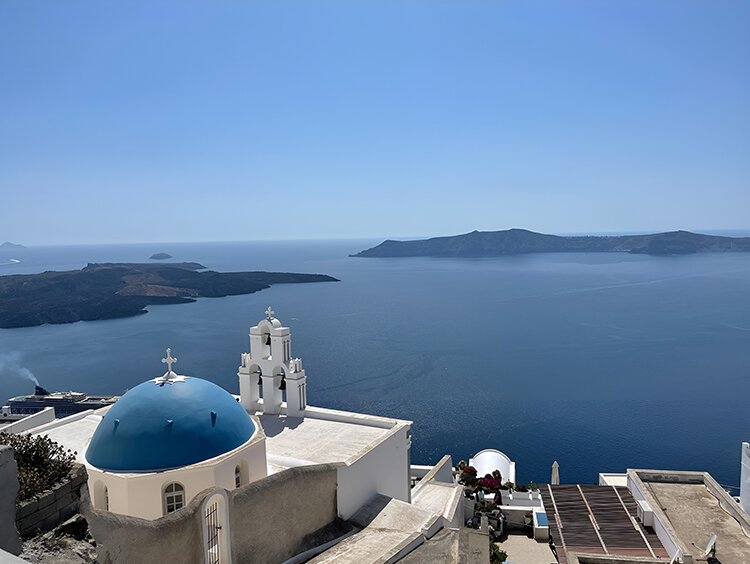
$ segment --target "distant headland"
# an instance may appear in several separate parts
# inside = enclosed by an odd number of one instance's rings
[[[0,276],[0,328],[13,328],[135,316],[146,312],[146,306],[154,304],[172,304],[193,302],[197,297],[220,297],[253,293],[268,288],[274,284],[321,282],[339,281],[327,275],[269,272],[234,272],[224,273],[208,271],[198,262],[167,264],[107,263],[89,264],[80,270],[56,272],[49,271],[38,274]]]
[[[159,252],[159,253],[152,254],[149,258],[149,259],[154,260],[165,260],[173,258],[173,256],[167,253],[163,252]]]
[[[460,235],[405,241],[387,240],[374,247],[349,256],[358,257],[486,257],[534,253],[587,252],[622,252],[655,255],[680,255],[707,252],[750,252],[750,237],[728,237],[699,234],[686,231],[679,231],[639,235],[607,236],[561,236],[539,233],[523,229],[508,229],[510,230],[484,232],[476,231]]]
[[[6,241],[1,244],[0,245],[0,249],[12,250],[15,249],[23,249],[27,248],[23,245],[14,243],[7,241]]]

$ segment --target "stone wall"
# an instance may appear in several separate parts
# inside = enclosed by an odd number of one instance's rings
[[[232,553],[235,562],[282,562],[298,554],[330,540],[326,534],[327,528],[337,520],[337,467],[333,465],[315,465],[288,469],[231,492],[229,512],[232,535]]]
[[[32,536],[40,532],[44,532],[52,529],[78,512],[82,487],[86,484],[87,478],[85,467],[79,464],[75,464],[66,480],[29,500],[19,503],[16,510],[16,523],[19,533],[24,537]]]
[[[282,562],[296,555],[340,536],[346,529],[337,519],[336,487],[337,474],[335,465],[316,465],[289,469],[229,492],[228,507],[232,558],[234,562]],[[147,520],[94,509],[86,488],[81,499],[81,512],[88,521],[90,532],[96,541],[99,561],[103,564],[129,564],[171,562],[202,562],[204,558],[204,536],[201,510],[202,502],[219,488],[212,488],[199,493],[184,509],[154,520]]]
[[[18,490],[17,466],[13,454],[13,450],[10,446],[0,445],[0,549],[16,555],[21,552],[21,542],[16,527],[16,498]]]
[[[203,544],[200,506],[208,492],[199,493],[184,509],[155,520],[149,520],[121,515],[92,508],[87,488],[81,500],[81,512],[87,520],[90,532],[97,543],[97,557],[100,564],[146,564],[203,562]]]

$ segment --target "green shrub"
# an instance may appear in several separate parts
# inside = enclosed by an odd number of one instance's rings
[[[490,542],[490,564],[499,564],[505,562],[507,559],[507,553],[504,551],[498,548],[498,546],[492,542]]]
[[[11,446],[14,450],[14,455],[18,468],[19,490],[17,500],[24,501],[50,488],[65,478],[69,473],[75,460],[76,453],[54,442],[46,436],[32,436],[28,434],[20,434],[0,433],[0,444]]]
[[[488,512],[494,509],[493,504],[488,501],[484,500],[480,500],[475,503],[475,513],[483,513]]]

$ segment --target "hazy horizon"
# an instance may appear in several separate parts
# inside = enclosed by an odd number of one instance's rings
[[[750,190],[750,3],[739,0],[597,2],[589,0],[506,2],[363,1],[218,3],[184,1],[105,3],[83,0],[61,3],[32,0],[0,4],[0,239],[26,244],[159,243],[203,241],[418,238],[516,226],[547,233],[599,233],[749,230]]]
[[[108,242],[88,241],[61,243],[49,243],[49,242],[29,244],[17,241],[5,240],[0,236],[0,245],[4,242],[21,245],[25,247],[83,246],[155,245],[170,245],[228,243],[279,242],[303,242],[368,241],[381,241],[389,239],[398,240],[411,240],[458,235],[464,233],[451,233],[420,235],[386,235],[366,237],[342,237],[320,238],[311,237],[301,238],[212,240],[181,240]],[[561,236],[603,236],[640,235],[663,232],[665,231],[630,231],[583,232],[577,231],[566,232],[544,233]],[[750,237],[750,229],[686,229],[685,231],[709,235],[732,237]],[[522,227],[510,227],[508,228],[481,230],[485,231],[501,231],[514,228],[526,229]]]

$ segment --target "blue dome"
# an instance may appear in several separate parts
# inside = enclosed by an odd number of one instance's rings
[[[251,438],[255,431],[255,425],[250,417],[232,395],[213,383],[201,379],[178,376],[172,382],[158,383],[153,380],[145,382],[128,391],[109,410],[96,429],[86,453],[86,458],[90,464],[103,470],[118,472],[151,472],[186,466],[224,454],[238,447]]]

